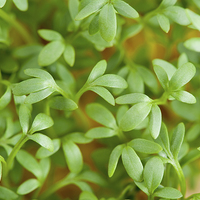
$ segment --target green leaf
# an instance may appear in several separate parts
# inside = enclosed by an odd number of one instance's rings
[[[119,125],[122,130],[125,131],[129,131],[137,127],[148,115],[151,109],[151,104],[144,102],[136,104],[129,109],[124,115],[121,120]]]
[[[116,122],[114,117],[110,111],[106,108],[100,104],[96,103],[91,103],[93,104],[89,104],[86,108],[86,111],[90,118],[91,118],[101,124],[107,127],[111,128],[115,128],[116,126]]]
[[[116,169],[118,162],[123,150],[124,146],[125,145],[119,145],[115,147],[112,151],[110,155],[109,161],[108,164],[108,176],[111,177],[112,177]]]
[[[0,0],[0,8],[2,8],[5,4],[7,0]]]
[[[29,125],[31,117],[31,106],[27,104],[21,104],[19,108],[19,118],[20,124],[22,128],[23,133],[26,134],[27,134],[29,127]]]
[[[171,143],[170,148],[172,153],[175,159],[176,158],[177,158],[184,139],[185,131],[185,127],[183,123],[179,123],[173,132],[171,140]]]
[[[164,14],[168,17],[173,21],[178,24],[185,26],[189,25],[190,23],[190,22],[187,16],[184,8],[177,6],[170,6],[166,8],[162,11],[164,11],[163,14]]]
[[[188,62],[189,63],[186,63],[177,69],[177,70],[174,74],[169,82],[169,86],[171,90],[175,90],[179,89],[187,83],[192,79],[196,72],[196,68],[195,67],[192,63]]]
[[[79,199],[80,200],[98,200],[96,196],[92,193],[88,191],[84,191],[80,194]]]
[[[34,141],[43,147],[52,152],[54,151],[54,148],[52,140],[47,136],[43,134],[39,133],[37,133],[33,135],[28,135],[28,138]]]
[[[189,92],[180,90],[181,91],[172,92],[171,95],[176,99],[180,101],[185,103],[192,104],[196,103],[196,98],[190,93]]]
[[[61,40],[63,39],[62,35],[59,33],[53,30],[41,29],[39,31],[38,29],[38,34],[44,39],[48,41]]]
[[[78,173],[82,170],[83,164],[83,160],[82,155],[80,150],[76,144],[69,140],[65,140],[64,142],[63,140],[63,149],[66,161],[70,171],[74,173]]]
[[[122,157],[122,161],[125,168],[129,176],[135,181],[142,181],[143,177],[142,178],[143,170],[143,166],[140,159],[133,149],[131,147],[127,146],[123,148]]]
[[[69,134],[64,137],[68,140],[70,140],[74,142],[74,143],[83,144],[89,143],[93,140],[92,139],[85,137],[86,136],[82,133],[78,132],[74,132],[74,133]]]
[[[89,88],[89,90],[93,91],[94,92],[100,96],[109,103],[114,106],[115,105],[115,101],[114,98],[110,92],[105,88],[96,86],[96,87]]]
[[[85,182],[81,181],[71,181],[72,183],[73,184],[80,188],[81,191],[87,191],[92,192],[92,190],[89,184]]]
[[[161,5],[160,3],[160,7],[167,7],[172,6],[178,1],[176,0],[162,0]]]
[[[17,193],[21,195],[24,195],[29,193],[33,191],[39,187],[40,187],[40,182],[36,179],[30,179],[28,180],[27,180],[20,185],[17,190]]]
[[[163,198],[172,199],[177,199],[182,197],[183,196],[180,191],[174,188],[169,187],[165,187],[163,188],[157,189],[154,194],[154,196]]]
[[[92,85],[102,86],[114,88],[121,88],[123,89],[127,88],[128,85],[127,84],[125,80],[121,77],[117,75],[113,74],[107,74],[105,75],[104,75],[98,78],[94,81],[93,80]]]
[[[94,0],[96,1],[92,1],[88,4],[79,12],[75,18],[75,20],[81,20],[87,17],[93,13],[94,13],[100,9],[106,2],[106,0]]]
[[[127,105],[122,105],[124,106],[120,106],[117,111],[116,116],[117,124],[119,124],[123,116],[128,110],[129,109]]]
[[[140,93],[130,93],[132,94],[128,94],[121,96],[117,98],[116,99],[116,103],[119,104],[135,104],[143,102],[151,102],[151,100],[147,95]]]
[[[42,50],[39,55],[38,60],[40,66],[47,66],[53,63],[57,60],[59,59],[59,58],[63,53],[65,49],[65,43],[64,45],[63,41],[57,40],[55,41],[53,41],[47,44]]]
[[[162,149],[162,147],[158,144],[152,141],[146,140],[147,139],[143,139],[137,138],[139,139],[134,139],[129,142],[128,145],[132,147],[135,151],[142,153],[149,154],[154,154],[159,153]]]
[[[1,96],[0,101],[0,110],[1,110],[7,106],[10,102],[12,97],[11,90],[10,86],[9,88],[8,86],[4,94]]]
[[[155,139],[157,138],[160,132],[161,125],[162,121],[162,114],[160,109],[158,105],[157,107],[157,104],[153,104],[151,110],[149,117],[149,129],[152,137]]]
[[[100,12],[99,17],[99,27],[100,33],[103,39],[108,42],[113,40],[115,38],[117,29],[117,22],[115,10],[112,4],[109,3],[104,6],[103,7]]]
[[[36,158],[41,159],[48,157],[54,154],[59,150],[60,146],[60,139],[53,139],[52,142],[53,142],[54,150],[55,151],[51,152],[45,148],[44,147],[40,147],[37,152],[36,154]]]
[[[150,194],[153,194],[155,189],[159,186],[163,178],[164,170],[164,166],[162,160],[158,157],[151,157],[147,162],[144,168],[144,180],[146,187],[147,187]]]
[[[18,198],[18,195],[16,194],[11,190],[7,188],[0,186],[0,198],[3,199],[10,199],[10,200]]]
[[[113,3],[114,7],[119,14],[125,17],[131,18],[135,19],[133,18],[138,18],[139,16],[138,12],[128,4],[125,2],[121,0],[115,0]]]
[[[104,60],[99,61],[96,65],[95,65],[90,74],[87,80],[88,83],[90,83],[96,79],[100,77],[105,73],[107,66],[107,62]]]
[[[39,113],[35,118],[33,122],[30,131],[29,129],[29,134],[33,134],[34,132],[43,130],[48,128],[54,125],[52,124],[54,123],[52,119],[52,118],[47,115],[43,113]]]
[[[177,70],[175,66],[168,62],[161,59],[154,59],[152,62],[153,66],[159,66],[163,68],[167,74],[169,81],[173,75],[176,71]],[[162,73],[162,71],[160,70],[161,72],[159,73]],[[164,74],[163,76],[165,76]],[[165,79],[166,81],[166,78]]]
[[[78,107],[77,105],[73,100],[69,99],[59,96],[51,98],[51,100],[49,102],[50,107],[58,110],[67,110],[69,111],[77,109]]]
[[[13,2],[18,9],[22,11],[24,11],[28,10],[28,0],[13,0]]]
[[[170,24],[169,20],[165,15],[161,14],[157,14],[157,19],[159,24],[161,28],[164,32],[168,33],[170,29]]]
[[[14,94],[14,95],[19,96],[25,95],[31,93],[36,92],[49,87],[48,84],[48,82],[43,80],[39,78],[34,78],[30,79],[23,81],[19,83],[17,83],[12,86],[12,90]]]
[[[96,14],[90,23],[89,27],[89,31],[88,29],[90,35],[94,35],[95,34],[99,31],[99,14],[97,14],[97,16]]]
[[[186,54],[187,53],[183,53],[179,56],[178,61],[178,68],[182,66],[184,64],[188,62],[188,58]]]
[[[199,15],[192,11],[188,9],[186,9],[186,13],[188,17],[197,30],[200,31],[200,15]]]
[[[190,128],[187,132],[186,137],[187,141],[190,142],[194,140],[199,136],[200,132],[200,124],[196,123],[198,124],[191,125],[193,126],[191,127]]]
[[[187,40],[184,42],[184,46],[190,50],[198,52],[200,52],[200,38],[198,37],[195,37],[191,38]]]
[[[90,138],[95,138],[93,139],[102,138],[107,138],[112,137],[117,134],[116,133],[113,129],[112,129],[104,127],[95,127],[97,128],[93,128],[89,130],[86,134],[87,137]]]
[[[134,181],[134,182],[137,186],[139,188],[146,194],[149,196],[150,195],[146,186],[144,182],[145,181],[141,182]]]
[[[49,158],[45,158],[39,161],[41,162],[39,162],[42,172],[43,176],[43,180],[45,180],[50,170],[51,164],[51,162]]]
[[[182,158],[180,163],[182,167],[194,161],[195,161],[200,158],[200,149],[199,147],[197,151],[197,149],[193,149],[189,151],[186,155],[187,156],[185,156]]]
[[[24,150],[20,150],[17,154],[16,157],[18,162],[27,170],[33,174],[39,179],[41,179],[42,175],[42,171],[39,164],[38,163],[34,157],[30,154]]]
[[[63,55],[66,62],[72,67],[74,65],[75,59],[75,50],[73,46],[69,44],[68,43],[65,47],[64,54]]]

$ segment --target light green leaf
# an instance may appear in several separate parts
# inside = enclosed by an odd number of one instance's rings
[[[89,27],[89,31],[88,29],[90,35],[94,35],[95,34],[99,31],[99,14],[97,14],[97,16],[96,14],[90,23]]]
[[[52,152],[54,151],[54,148],[52,140],[47,136],[43,134],[39,133],[35,133],[34,135],[28,135],[28,138],[34,141],[43,147]]]
[[[187,40],[184,42],[184,46],[190,50],[198,52],[200,52],[200,38],[198,37],[195,37],[191,38]]]
[[[183,196],[180,191],[174,188],[169,187],[165,187],[163,188],[157,189],[154,194],[154,196],[163,198],[172,199],[177,199],[182,197]]]
[[[117,124],[119,124],[123,116],[128,110],[129,109],[127,105],[122,105],[124,106],[120,106],[117,111],[116,116]]]
[[[31,117],[31,106],[27,104],[21,104],[19,108],[19,118],[20,124],[22,128],[23,133],[26,134],[27,134],[29,127],[29,125]]]
[[[116,133],[113,129],[112,129],[104,127],[98,127],[90,129],[86,134],[86,137],[95,139],[100,138],[107,138],[112,137],[117,134]]]
[[[199,30],[200,32],[200,15],[199,15],[192,11],[188,9],[186,9],[186,13],[188,17],[197,30]]]
[[[97,87],[92,87],[88,89],[94,92],[100,96],[109,103],[114,106],[115,105],[115,101],[114,98],[110,92],[105,88],[96,86]]]
[[[162,7],[167,7],[172,6],[178,1],[176,0],[162,0],[161,4],[159,5]]]
[[[125,168],[129,176],[135,181],[142,181],[143,177],[142,178],[143,170],[143,166],[140,159],[133,149],[131,147],[127,146],[125,147],[124,148],[122,154],[122,161]]]
[[[121,0],[115,0],[113,3],[114,7],[119,14],[125,17],[131,18],[135,19],[133,18],[138,18],[139,16],[138,12],[128,4],[125,2]]]
[[[106,2],[106,0],[95,0],[93,1],[92,1],[88,4],[79,12],[75,18],[75,20],[81,20],[87,17],[93,13],[94,13],[100,9]]]
[[[92,193],[88,191],[84,191],[80,194],[79,199],[80,200],[98,200],[96,196]]]
[[[49,128],[49,127],[53,126],[53,122],[54,123],[52,119],[52,118],[47,115],[43,113],[39,113],[35,118],[33,122],[30,131],[29,129],[29,134],[33,134],[34,132]]]
[[[43,158],[45,159],[41,159],[39,163],[40,166],[42,171],[43,176],[43,180],[45,180],[50,170],[51,164],[51,162],[49,158]]]
[[[33,191],[39,187],[40,187],[40,182],[36,179],[30,179],[28,180],[27,180],[20,185],[17,190],[17,193],[21,195],[24,195],[29,193]]]
[[[10,199],[10,200],[18,198],[18,195],[16,194],[11,190],[7,188],[0,186],[0,198],[3,199]]]
[[[129,131],[137,127],[148,115],[151,109],[151,104],[144,102],[136,104],[129,109],[124,115],[121,120],[119,125],[122,130],[125,131]]]
[[[164,166],[162,160],[158,157],[155,156],[155,157],[150,158],[147,162],[144,168],[144,180],[146,187],[147,187],[150,194],[153,194],[155,189],[159,186],[162,180],[164,172]]]
[[[99,27],[100,33],[103,39],[108,42],[113,40],[115,37],[117,29],[117,22],[115,10],[112,4],[109,3],[104,6],[103,7],[100,12],[99,17]]]
[[[48,157],[52,155],[58,151],[60,147],[60,139],[53,139],[52,142],[53,142],[54,150],[55,151],[51,152],[45,148],[44,147],[40,147],[37,152],[36,154],[36,158],[41,159]]]
[[[80,4],[78,0],[69,0],[68,2],[69,12],[72,19],[74,20],[76,15],[78,14],[79,10],[79,4]]]
[[[77,180],[79,181],[74,180],[76,181],[72,181],[71,180],[72,184],[76,185],[79,189],[80,188],[81,191],[87,191],[92,192],[92,190],[89,184],[85,182],[81,181]]]
[[[106,108],[100,104],[96,103],[91,103],[93,104],[89,104],[86,108],[86,111],[90,118],[91,118],[101,124],[107,127],[111,128],[115,128],[116,126],[116,122],[114,117],[110,111]]]
[[[169,81],[177,69],[176,68],[175,66],[168,62],[161,59],[154,59],[152,62],[153,66],[157,66],[155,65],[162,67],[165,71],[167,74]]]
[[[185,26],[189,25],[190,23],[190,22],[187,16],[184,8],[177,6],[170,6],[166,8],[162,11],[164,11],[163,13],[173,21],[177,23],[178,24]]]
[[[11,88],[9,87],[8,86],[5,92],[0,98],[0,110],[2,110],[4,108],[10,103],[12,95],[11,94]]]
[[[182,158],[180,163],[182,167],[194,161],[195,161],[200,158],[200,147],[197,149],[193,149],[189,151],[186,155],[187,156],[185,156]]]
[[[155,139],[157,138],[160,132],[161,125],[162,121],[162,114],[160,109],[158,105],[157,107],[157,104],[153,104],[151,110],[149,117],[149,130],[151,134],[151,136]]]
[[[170,148],[172,153],[175,159],[176,158],[177,158],[184,139],[185,131],[185,127],[183,123],[179,123],[173,132],[171,140],[171,143]]]
[[[180,101],[185,103],[192,104],[196,103],[196,98],[190,93],[189,92],[180,90],[181,91],[172,92],[171,95],[176,99]]]
[[[74,132],[74,133],[67,134],[64,138],[67,138],[65,139],[70,140],[74,142],[74,143],[83,144],[89,143],[93,140],[92,139],[85,137],[86,136],[82,133],[78,132]]]
[[[123,150],[124,146],[125,145],[119,145],[115,147],[112,151],[110,155],[109,161],[108,164],[108,176],[111,177],[112,177],[116,169],[118,162]]]
[[[161,14],[157,14],[157,19],[159,24],[161,28],[164,32],[168,33],[170,29],[170,24],[169,20],[165,15]]]
[[[74,100],[69,99],[59,96],[51,98],[51,100],[49,102],[50,107],[58,110],[74,110],[78,108],[77,104],[73,101]]]
[[[63,41],[57,40],[55,41],[53,41],[47,44],[42,50],[39,55],[38,60],[40,66],[47,66],[53,63],[57,60],[58,60],[60,56],[61,56],[65,49],[65,43],[64,45]]]
[[[186,54],[187,53],[183,53],[179,56],[178,61],[178,65],[177,63],[178,67],[178,68],[182,66],[184,64],[188,62],[188,58]]]
[[[147,188],[144,182],[145,181],[141,182],[134,181],[134,182],[137,186],[139,188],[146,194],[149,196],[149,193]]]
[[[105,73],[107,66],[107,62],[104,60],[99,61],[96,65],[95,65],[90,74],[87,80],[88,83],[90,83],[96,79],[100,77]]]
[[[18,162],[27,170],[33,174],[39,179],[41,179],[42,175],[42,171],[39,164],[38,163],[34,157],[30,154],[24,150],[20,150],[17,154],[16,157]]]
[[[174,74],[169,82],[169,87],[171,90],[175,90],[179,89],[187,83],[192,79],[196,72],[196,68],[195,67],[192,63],[188,62],[189,63],[186,63],[177,69],[177,70]]]
[[[135,151],[142,153],[149,154],[154,154],[159,153],[162,149],[162,147],[158,144],[154,142],[149,140],[143,139],[137,138],[139,139],[134,139],[129,142],[128,145],[132,147]]]
[[[0,8],[2,8],[5,4],[7,0],[0,0]]]
[[[24,11],[28,10],[28,0],[13,0],[13,2],[18,9],[22,11]]]
[[[44,39],[48,41],[58,40],[62,40],[63,38],[61,34],[53,30],[44,29],[40,29],[39,31],[38,29],[38,34]]]
[[[66,62],[72,67],[74,65],[75,59],[75,50],[73,46],[69,44],[68,43],[65,47],[64,54],[63,55]]]
[[[82,170],[83,164],[83,160],[82,155],[80,150],[76,144],[69,140],[65,140],[64,142],[63,140],[63,149],[66,161],[70,171],[74,173],[78,173]]]
[[[187,132],[186,137],[187,141],[191,142],[192,141],[194,140],[199,136],[200,132],[200,124],[196,123],[198,124],[191,125],[193,126],[191,127],[190,128]]]
[[[143,102],[151,102],[151,100],[147,95],[140,93],[130,93],[132,94],[127,94],[119,97],[117,98],[116,99],[116,103],[119,104],[137,104]]]

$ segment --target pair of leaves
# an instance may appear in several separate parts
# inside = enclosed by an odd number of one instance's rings
[[[19,0],[21,1],[17,0],[13,0],[13,2],[18,9],[22,11],[24,11],[28,10],[28,0]],[[0,0],[0,8],[1,8],[5,5],[7,0]]]
[[[40,66],[47,66],[53,63],[57,60],[58,60],[61,55],[63,54],[65,61],[71,66],[73,66],[75,61],[75,52],[74,47],[70,44],[65,44],[64,39],[61,34],[55,31],[51,30],[42,29],[38,31],[39,35],[44,39],[48,41],[50,41],[42,50],[39,55],[38,60]]]
[[[196,100],[194,96],[188,92],[182,90],[181,88],[191,80],[194,76],[196,72],[196,68],[193,64],[189,62],[185,63],[177,69],[171,64],[167,62],[160,59],[154,59],[153,62],[154,70],[158,78],[158,79],[165,91],[167,91],[171,96],[180,101],[191,104],[196,103]]]
[[[117,22],[116,11],[121,15],[130,18],[136,18],[140,17],[136,10],[131,7],[130,5],[125,2],[121,0],[114,0],[112,4],[106,0],[100,0],[98,1],[94,1],[90,2],[82,8],[75,18],[77,20],[81,20],[89,16],[94,13],[95,13],[95,15],[90,23],[89,28],[89,32],[91,35],[96,34],[99,30],[103,39],[107,41],[111,41],[115,38],[117,30]]]

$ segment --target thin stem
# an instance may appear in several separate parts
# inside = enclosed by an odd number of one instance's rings
[[[29,43],[33,43],[33,40],[32,39],[25,28],[16,20],[5,12],[4,10],[0,9],[0,18],[4,19],[6,21],[14,27],[15,27],[15,28],[21,35],[25,42]]]
[[[154,197],[151,193],[148,197],[148,200],[154,200]]]

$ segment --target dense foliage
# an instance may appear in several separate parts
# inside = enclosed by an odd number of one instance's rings
[[[197,186],[200,169],[199,161],[200,151],[200,41],[199,33],[200,29],[200,0],[84,0],[0,0],[0,175],[1,179],[0,194],[0,199],[18,200],[33,199],[44,200],[74,199],[85,200],[132,200],[175,199],[196,200],[200,199],[200,190],[190,196],[186,193]]]

